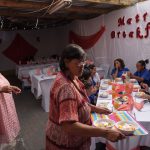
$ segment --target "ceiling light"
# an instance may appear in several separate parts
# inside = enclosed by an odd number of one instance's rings
[[[38,27],[39,20],[37,18],[35,28],[36,30]]]
[[[63,8],[66,8],[71,6],[72,2],[72,0],[59,0],[55,2],[48,11],[49,14],[51,14]]]
[[[2,18],[1,23],[1,29],[3,29],[4,22]]]

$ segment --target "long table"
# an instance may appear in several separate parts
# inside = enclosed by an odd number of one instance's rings
[[[106,148],[112,150],[132,150],[139,146],[146,146],[150,147],[150,135],[148,134],[149,135],[139,136],[130,136],[123,140],[118,142],[113,143],[105,139],[101,138],[92,138],[91,150],[95,150],[95,143],[100,142],[106,143],[108,147]],[[139,111],[135,108],[134,107],[131,113],[132,116],[145,127],[145,128],[150,134],[150,103],[146,103],[143,108],[143,109]],[[109,103],[108,107],[113,110],[115,111],[112,104],[112,96],[110,95],[109,94],[108,98],[101,98],[100,95],[102,92],[111,90],[112,88],[110,85],[109,88],[106,90],[99,90],[99,93],[97,101],[97,107],[100,103],[107,102]],[[143,99],[135,97],[135,92],[133,92],[132,95],[135,101],[138,102],[142,101]],[[103,80],[102,79],[101,84],[103,84]]]
[[[30,76],[29,77],[29,72],[34,69],[38,69],[36,68],[42,69],[50,66],[53,65],[57,67],[58,67],[58,63],[49,63],[47,64],[38,64],[24,65],[17,65],[16,68],[16,74],[18,78],[19,79],[23,82],[24,86],[31,86],[31,84],[29,80]]]
[[[41,75],[33,75],[32,78],[32,82],[31,87],[32,85],[31,89],[32,88],[34,93],[33,93],[36,99],[38,99],[41,95],[42,97],[42,92],[40,84],[41,81],[49,79],[53,79],[53,81],[56,77],[56,75],[48,76],[47,76],[43,74]],[[50,87],[51,86],[50,84],[49,87],[47,87],[46,86],[45,90],[49,90],[49,91],[51,90],[49,89]]]
[[[31,87],[32,85],[31,89],[33,89],[33,93],[36,99],[38,99],[42,97],[42,101],[41,105],[45,112],[49,112],[50,98],[50,89],[54,80],[56,77],[56,75],[48,76],[47,76],[43,74],[41,75],[33,75],[32,78],[32,82]],[[32,93],[32,90],[31,91]]]

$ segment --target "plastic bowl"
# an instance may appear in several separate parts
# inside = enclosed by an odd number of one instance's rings
[[[133,85],[133,88],[136,89],[140,89],[141,88],[140,85]]]
[[[100,94],[100,97],[103,98],[108,98],[108,93],[104,92]]]
[[[121,82],[122,80],[122,78],[116,78],[115,81],[117,82]]]
[[[107,84],[103,84],[102,86],[101,84],[101,89],[103,90],[107,90],[108,89],[108,85]]]
[[[104,79],[103,82],[105,84],[110,84],[108,83],[112,80],[108,79]]]
[[[125,135],[133,135],[134,132],[138,129],[138,125],[135,123],[130,121],[120,121],[115,124],[116,127],[120,132],[122,132],[123,134],[125,134]],[[125,127],[123,127],[123,126],[125,126],[125,125],[131,125],[134,129],[131,130],[130,129],[124,129]],[[120,127],[120,126],[122,126]],[[122,128],[121,127],[122,127]]]
[[[134,95],[138,98],[141,98],[144,94],[144,92],[138,92]]]
[[[96,127],[105,128],[112,128],[115,124],[115,122],[113,120],[109,119],[99,119],[95,121],[94,121],[93,125]],[[107,123],[110,123],[110,125],[107,125]],[[103,125],[104,123],[104,127]]]
[[[136,83],[138,81],[135,79],[130,79],[131,84],[132,83]]]

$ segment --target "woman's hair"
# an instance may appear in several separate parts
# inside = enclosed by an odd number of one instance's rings
[[[84,69],[89,69],[89,65],[87,64],[85,64],[84,67]]]
[[[93,64],[91,64],[87,67],[90,69],[94,69],[96,66]]]
[[[121,67],[121,68],[125,68],[125,64],[123,59],[119,58],[118,58],[114,60],[114,68],[115,66],[115,62],[118,61],[120,63]]]
[[[138,61],[139,65],[140,64],[145,68],[147,67],[145,66],[149,63],[149,59],[144,60],[146,61],[142,60]]]
[[[86,56],[86,54],[83,49],[79,46],[75,44],[69,44],[63,51],[61,55],[61,56],[59,64],[60,66],[60,70],[63,72],[65,72],[67,69],[65,65],[65,59],[72,60],[74,59],[85,60]]]
[[[84,82],[85,89],[87,90],[91,88],[93,86],[92,83],[86,82]]]

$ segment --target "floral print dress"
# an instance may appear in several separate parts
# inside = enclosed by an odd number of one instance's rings
[[[69,80],[60,72],[57,76],[51,89],[50,96],[50,108],[49,117],[46,130],[46,150],[89,150],[90,148],[91,141],[90,137],[80,136],[70,135],[63,130],[62,127],[62,123],[67,122],[79,122],[84,124],[91,125],[90,115],[91,111],[91,110],[88,104],[88,98],[80,93],[72,82]],[[83,84],[77,79],[77,81],[80,86],[80,88],[84,93],[85,91]]]

